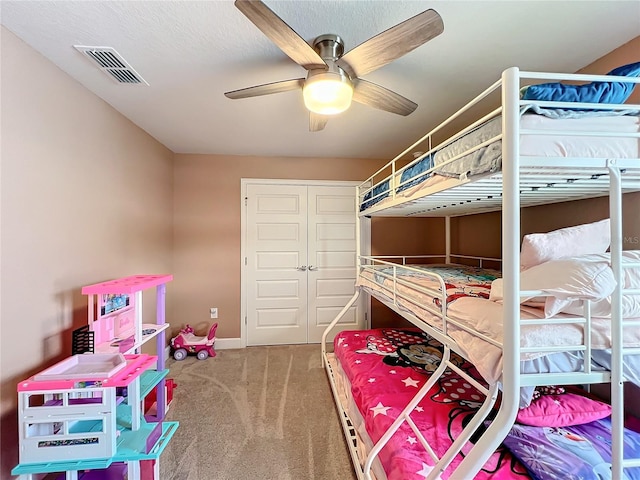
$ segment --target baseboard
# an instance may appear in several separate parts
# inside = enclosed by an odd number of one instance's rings
[[[241,338],[216,338],[215,343],[215,349],[218,350],[231,349],[246,348]]]

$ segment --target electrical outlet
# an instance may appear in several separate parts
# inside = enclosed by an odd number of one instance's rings
[[[218,317],[218,308],[216,307],[211,307],[210,310],[210,317],[213,319],[217,319]]]

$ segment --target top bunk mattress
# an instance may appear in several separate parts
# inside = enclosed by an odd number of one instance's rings
[[[421,190],[442,190],[459,184],[460,180],[491,174],[500,171],[502,160],[501,116],[497,116],[470,130],[458,138],[442,146],[430,154],[400,170],[376,185],[360,198],[360,210],[365,211],[376,205],[376,210],[399,199],[408,199]],[[519,143],[521,164],[531,158],[534,163],[536,158],[559,159],[640,159],[640,115],[587,115],[576,118],[556,118],[525,112],[520,118],[520,139]]]

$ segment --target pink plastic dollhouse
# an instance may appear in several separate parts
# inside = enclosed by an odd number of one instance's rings
[[[82,287],[82,293],[88,295],[88,326],[94,337],[95,353],[75,355],[18,384],[20,463],[11,471],[22,479],[30,480],[43,474],[64,472],[60,478],[77,480],[80,470],[85,476],[90,469],[91,478],[127,478],[131,480],[160,479],[158,458],[178,427],[178,422],[165,422],[165,381],[168,371],[165,367],[165,331],[169,325],[165,321],[166,283],[172,280],[172,275],[138,275]],[[156,291],[156,324],[143,324],[142,305],[142,291],[154,287]],[[145,397],[155,390],[158,406],[154,415],[146,415],[142,407]],[[140,353],[140,347],[152,338],[156,339],[157,356]]]

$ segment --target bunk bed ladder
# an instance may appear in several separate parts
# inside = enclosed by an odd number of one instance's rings
[[[408,424],[417,436],[421,444],[435,463],[439,460],[437,456],[415,424],[410,417],[411,412],[417,407],[418,403],[422,400],[451,363],[449,362],[450,356],[450,349],[445,346],[440,364],[437,369],[433,372],[429,379],[402,411],[396,419],[374,446],[369,453],[364,466],[364,474],[366,480],[371,480],[371,468],[374,460],[378,455],[382,449],[405,421]]]
[[[496,401],[498,396],[498,382],[491,384],[488,389],[486,388],[465,372],[454,365],[450,364],[450,366],[458,375],[466,380],[476,388],[481,394],[485,395],[485,400],[471,420],[445,453],[427,479],[430,480],[440,478],[440,476],[455,457],[462,449],[475,433],[481,431],[483,422],[485,421]],[[433,476],[436,471],[437,475]]]
[[[346,313],[355,303],[359,297],[360,293],[360,288],[357,286],[353,295],[349,301],[345,306],[325,329],[322,336],[321,341],[321,345],[322,365],[327,366],[326,356],[327,350],[326,352],[327,337],[329,333]]]
[[[440,365],[431,375],[428,380],[403,410],[385,433],[372,448],[366,460],[363,471],[365,480],[371,480],[371,468],[376,457],[404,422],[407,423],[435,464],[426,479],[431,480],[439,478],[451,462],[482,424],[487,417],[497,398],[498,392],[497,383],[492,384],[488,389],[450,361],[450,348],[445,345]],[[485,395],[485,401],[467,425],[440,459],[435,453],[411,418],[411,414],[447,369],[450,369],[475,387],[481,394]]]

